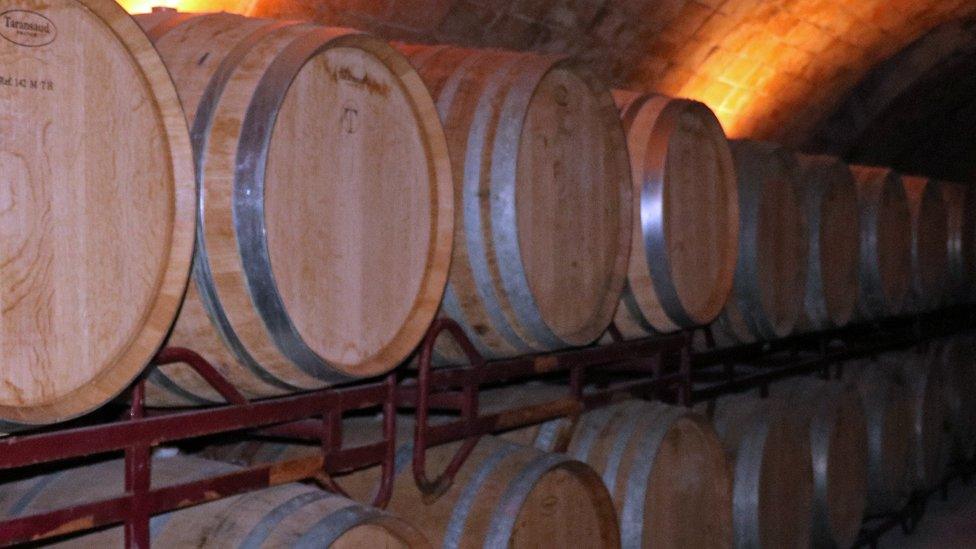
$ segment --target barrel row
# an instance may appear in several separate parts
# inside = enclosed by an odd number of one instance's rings
[[[21,126],[3,163],[18,189],[9,223],[16,238],[6,239],[3,323],[7,368],[0,393],[0,431],[59,421],[90,411],[117,395],[136,376],[163,342],[196,349],[249,399],[320,388],[384,373],[407,360],[438,313],[457,320],[483,356],[494,358],[586,345],[602,335],[613,316],[625,281],[630,250],[632,189],[626,140],[610,89],[569,58],[498,51],[392,45],[357,31],[220,14],[192,15],[163,9],[132,19],[109,0],[63,0],[36,13],[65,29],[83,20],[90,50],[70,47],[75,38],[24,49],[4,42],[2,53],[41,78],[56,65],[74,81],[91,80],[96,93],[78,95],[74,86],[44,84],[48,95],[16,91],[14,111],[46,119],[73,109],[85,115]],[[223,399],[188,367],[176,364],[150,373],[147,403],[160,406],[210,405]],[[97,110],[82,104],[89,97],[124,97],[132,105],[101,102]],[[438,361],[457,361],[462,355],[446,341],[437,350]],[[93,133],[101,134],[110,146],[71,143]],[[87,162],[73,162],[80,149]],[[64,142],[44,142],[52,134]]]
[[[582,414],[579,418],[560,419],[504,433],[503,438],[550,452],[563,452],[592,466],[601,476],[612,496],[621,524],[622,547],[630,548],[653,547],[728,547],[732,532],[732,484],[726,456],[716,433],[704,416],[686,408],[639,400],[629,400]],[[487,413],[555,400],[566,395],[566,387],[530,384],[484,392],[481,401]]]
[[[618,521],[621,547],[768,547],[851,546],[866,515],[899,508],[914,489],[932,485],[941,475],[942,458],[927,450],[949,448],[940,432],[942,415],[935,403],[949,393],[939,366],[946,351],[973,341],[943,341],[926,353],[887,354],[873,364],[851,364],[840,382],[800,377],[772,385],[769,399],[750,394],[733,395],[689,409],[656,402],[629,400],[570,417],[483,438],[445,495],[432,501],[418,491],[411,474],[412,445],[404,443],[397,452],[395,489],[389,509],[410,518],[433,543],[453,547],[462,541],[483,546],[491,534],[475,516],[492,517],[499,512],[498,493],[512,493],[512,478],[524,477],[527,461],[504,462],[522,454],[541,459],[569,459],[586,466],[603,483]],[[206,448],[206,456],[239,464],[272,463],[319,453],[318,447],[252,439]],[[565,395],[566,388],[538,382],[484,392],[480,401],[485,412],[494,413],[551,401]],[[595,541],[589,497],[574,495],[585,508],[554,532],[546,528],[557,519],[522,524],[531,539]],[[373,496],[381,472],[377,466],[336,479],[353,498],[367,501]],[[379,425],[376,420],[346,420],[344,432],[354,445],[378,442]],[[440,471],[451,460],[460,442],[428,450],[428,471]],[[562,521],[564,489],[550,497],[549,507]],[[401,437],[411,441],[410,418],[402,418]],[[536,513],[524,507],[516,507],[518,516]],[[970,357],[969,373],[976,371]]]
[[[390,509],[411,518],[431,541],[453,547],[462,539],[473,545],[485,545],[487,533],[457,515],[498,513],[498,492],[511,493],[511,478],[525,475],[526,460],[505,466],[497,464],[510,456],[526,454],[539,459],[569,459],[587,466],[602,482],[618,520],[621,547],[767,547],[852,546],[865,517],[900,509],[915,490],[927,490],[941,481],[948,463],[973,459],[976,444],[976,337],[968,333],[933,341],[923,348],[888,353],[844,365],[840,380],[799,377],[774,383],[766,399],[757,394],[729,395],[690,409],[654,402],[627,400],[582,414],[483,438],[447,494],[431,503],[414,485],[411,468],[412,446],[405,442],[397,452],[397,481]],[[317,446],[251,441],[207,448],[206,456],[241,464],[270,463],[319,453]],[[566,387],[534,382],[483,392],[480,401],[483,412],[492,414],[564,398]],[[367,501],[373,496],[380,472],[377,466],[338,479],[354,498]],[[550,539],[594,539],[592,523],[579,514],[559,532],[546,531],[547,520],[522,526],[542,529]],[[347,420],[344,431],[351,444],[367,444],[380,440],[377,420]],[[428,471],[443,470],[461,443],[432,448],[428,454]],[[410,417],[400,420],[403,441],[413,440]],[[549,508],[563,514],[560,496],[550,495]],[[518,516],[535,512],[519,507]]]
[[[704,418],[688,409],[634,399],[581,415],[577,421],[560,420],[481,439],[449,488],[440,498],[424,497],[413,483],[411,463],[412,446],[405,442],[398,451],[396,479],[389,510],[410,518],[433,543],[446,547],[471,546],[529,546],[672,547],[729,547],[732,532],[731,481],[726,458],[716,433]],[[238,464],[271,463],[306,456],[321,451],[315,446],[255,440],[213,446],[204,450],[206,457]],[[551,399],[564,392],[564,388],[534,385],[487,392],[484,396],[485,409],[497,411]],[[381,472],[376,467],[336,478],[345,491],[358,500],[370,500]],[[346,420],[343,432],[358,444],[377,441],[379,428],[376,421]],[[430,472],[442,470],[460,445],[456,443],[429,449],[426,466]],[[497,528],[490,528],[502,512],[519,517],[516,530],[499,537]],[[403,418],[401,430],[404,440],[411,440],[410,418]]]
[[[863,518],[901,510],[915,491],[926,491],[941,483],[950,463],[970,461],[974,456],[976,409],[976,367],[973,334],[969,333],[931,342],[926,348],[884,353],[875,358],[845,363],[840,380],[799,377],[771,384],[767,399],[752,393],[725,396],[696,406],[697,411],[710,416],[732,466],[734,546],[744,547],[850,547],[856,540]]]
[[[123,391],[165,341],[199,351],[248,399],[271,397],[377,376],[407,361],[438,314],[456,320],[482,356],[494,359],[587,345],[604,335],[612,320],[626,339],[713,323],[714,332],[733,342],[781,337],[797,329],[828,327],[948,303],[939,290],[951,286],[956,300],[969,291],[973,242],[966,188],[921,180],[906,182],[888,169],[854,169],[853,176],[835,159],[799,157],[772,144],[728,140],[714,114],[703,104],[683,99],[611,90],[571,58],[455,47],[390,44],[358,31],[221,14],[184,14],[165,9],[131,18],[110,0],[61,0],[37,12],[63,28],[79,28],[78,40],[59,40],[26,49],[5,41],[0,52],[31,74],[48,75],[43,94],[12,88],[11,109],[51,123],[18,125],[2,160],[16,194],[4,247],[2,332],[6,367],[0,387],[0,432],[64,420],[97,408]],[[193,369],[177,364],[151,371],[146,402],[155,406],[208,405],[223,400]],[[447,337],[434,349],[437,365],[461,362],[465,354]],[[53,84],[66,73],[99,93],[78,94],[75,87]],[[129,103],[84,105],[85,97],[124,97]],[[97,133],[111,146],[91,145],[81,137]],[[82,39],[92,50],[68,47]]]
[[[491,359],[584,345],[601,336],[612,319],[625,281],[631,234],[631,184],[625,138],[610,90],[568,58],[440,46],[390,45],[358,32],[220,14],[190,15],[164,10],[138,17],[176,81],[195,140],[200,207],[196,268],[184,310],[176,322],[169,344],[196,348],[250,399],[327,386],[384,373],[409,357],[437,312],[458,322],[481,355]],[[188,367],[177,365],[152,372],[147,399],[154,406],[218,403],[222,398]],[[466,355],[446,337],[435,349],[437,363],[457,363]]]
[[[414,482],[412,466],[412,429],[408,417],[399,422],[400,445],[396,453],[393,489],[387,510],[409,518],[434,545],[447,548],[468,547],[532,547],[557,546],[620,547],[621,533],[613,501],[599,474],[589,465],[566,454],[552,453],[492,436],[481,437],[445,491],[433,497],[421,492]],[[321,451],[317,446],[254,440],[214,446],[203,450],[208,457],[239,464],[271,463],[313,455]],[[352,497],[361,501],[371,501],[379,483],[382,468],[376,466],[336,477],[337,483]],[[375,420],[347,419],[344,425],[344,434],[357,445],[381,440],[381,425]],[[463,443],[457,442],[427,449],[426,464],[429,475],[444,470]]]
[[[333,548],[384,547],[411,549],[433,547],[416,527],[393,515],[334,494],[301,484],[286,484],[226,498],[154,516],[149,524],[151,545],[161,547],[237,547],[242,549],[264,547]],[[9,519],[47,512],[122,495],[124,460],[113,460],[90,465],[65,469],[6,482],[0,486],[0,518]],[[225,463],[183,455],[152,459],[152,483],[155,488],[209,478],[233,472],[239,468]],[[91,532],[63,536],[49,546],[76,548],[125,546],[123,527],[115,526]]]
[[[907,481],[909,489],[930,488],[940,482],[950,464],[971,461],[976,455],[976,377],[974,333],[966,333],[933,341],[924,347],[910,352],[889,353],[879,356],[874,367],[884,371],[894,384],[904,388],[911,430]]]
[[[782,338],[798,332],[837,328],[854,323],[928,311],[971,302],[973,237],[972,209],[976,196],[966,185],[899,174],[889,168],[848,165],[833,157],[798,154],[771,143],[735,140],[731,143],[739,185],[740,217],[739,247],[733,287],[727,304],[709,328],[718,347]],[[700,351],[712,346],[699,341]]]
[[[419,492],[413,481],[410,419],[399,421],[402,444],[396,452],[394,489],[389,511],[410,523],[311,488],[290,485],[230,498],[154,517],[150,528],[154,543],[167,546],[323,546],[323,540],[336,540],[337,546],[383,543],[407,547],[427,546],[427,540],[447,547],[583,543],[587,546],[776,547],[849,546],[858,531],[863,514],[885,512],[903,505],[912,490],[937,483],[951,451],[961,460],[973,454],[972,412],[976,395],[958,380],[974,380],[972,334],[936,342],[923,352],[887,353],[871,363],[848,365],[843,383],[800,378],[775,384],[766,400],[754,395],[732,396],[698,406],[698,412],[657,402],[626,401],[583,414],[481,439],[447,491],[435,499]],[[0,484],[0,512],[13,518],[111,496],[121,486],[122,462],[117,461]],[[205,457],[239,465],[278,462],[319,453],[317,446],[250,441],[206,448]],[[153,461],[154,487],[233,472],[234,467],[181,456]],[[565,394],[565,388],[535,383],[484,393],[484,411],[492,412],[549,401]],[[373,467],[337,478],[349,496],[364,502],[373,500],[381,469]],[[353,446],[378,442],[382,429],[377,419],[347,419],[344,438]],[[117,545],[122,529],[116,528],[65,540],[70,546]],[[460,447],[460,442],[431,448],[427,454],[429,472],[444,469]],[[970,429],[943,431],[946,418],[958,412]]]

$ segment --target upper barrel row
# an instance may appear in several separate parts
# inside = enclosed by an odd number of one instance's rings
[[[968,185],[900,174],[886,167],[850,166],[833,157],[795,154],[771,143],[731,141],[739,183],[740,223],[739,253],[732,294],[711,329],[719,346],[785,337],[793,332],[842,327],[849,323],[923,312],[972,300],[976,230],[973,217],[976,196]]]
[[[193,15],[164,10],[132,19],[110,0],[54,0],[41,8],[30,2],[10,10],[0,54],[10,69],[0,88],[3,140],[0,163],[11,184],[0,193],[0,286],[4,371],[0,391],[0,431],[66,419],[95,408],[118,394],[139,373],[165,338],[200,352],[249,399],[322,387],[387,371],[408,358],[438,312],[457,320],[483,356],[497,358],[588,344],[601,335],[614,317],[630,336],[708,323],[723,310],[763,337],[783,331],[795,294],[806,286],[806,237],[795,225],[805,220],[791,154],[771,146],[728,142],[715,115],[699,102],[611,91],[582,67],[563,57],[439,46],[392,45],[357,31],[223,14]],[[900,250],[911,211],[897,175],[886,171],[883,184],[859,184],[860,220],[826,207],[819,220],[822,294],[833,300],[833,277],[850,284],[850,273],[833,271],[836,240],[860,251],[862,301],[871,315],[895,313],[903,286],[892,275],[911,271]],[[174,365],[150,372],[148,398],[154,406],[218,403],[220,396],[188,367]],[[969,202],[965,190],[942,184],[957,256],[952,274],[973,264],[969,216],[952,210]],[[810,199],[847,204],[854,191],[840,183]],[[437,346],[437,360],[448,362],[463,355],[446,340]],[[811,178],[823,189],[835,176]],[[180,306],[192,262],[192,282]]]

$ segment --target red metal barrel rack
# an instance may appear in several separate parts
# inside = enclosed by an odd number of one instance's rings
[[[827,376],[840,360],[922,343],[928,338],[976,326],[972,309],[958,309],[799,336],[775,342],[692,354],[692,331],[625,342],[618,339],[609,345],[489,362],[479,356],[456,323],[444,318],[433,323],[420,348],[417,369],[402,369],[376,381],[251,402],[246,401],[213,367],[190,349],[164,348],[154,360],[155,366],[179,362],[189,364],[230,403],[210,408],[148,413],[143,407],[144,381],[138,380],[131,389],[131,404],[124,417],[104,422],[65,427],[0,439],[0,471],[105,453],[124,452],[126,464],[124,493],[117,497],[44,513],[0,521],[0,546],[34,540],[115,524],[124,524],[126,547],[149,547],[149,520],[152,515],[270,486],[302,480],[314,480],[330,490],[341,491],[330,475],[354,468],[382,464],[383,474],[374,505],[384,507],[392,489],[397,407],[412,407],[417,418],[414,445],[414,479],[422,490],[433,494],[445,489],[480,435],[564,417],[608,404],[623,394],[670,399],[682,405],[750,387],[760,387],[780,377],[818,371]],[[150,487],[151,449],[171,442],[243,430],[319,441],[323,452],[316,456],[251,467],[223,475],[161,488]],[[529,379],[558,374],[568,377],[566,396],[551,402],[494,413],[479,411],[479,388],[488,384]],[[349,411],[382,408],[384,417],[383,441],[353,448],[343,445],[342,416]],[[467,439],[448,468],[432,480],[426,476],[423,457],[428,446]],[[448,368],[431,368],[431,353],[437,337],[453,337],[467,353],[468,365]],[[426,415],[431,407],[456,409],[461,413],[455,421],[429,426]],[[596,391],[582,391],[595,374],[610,373]],[[735,363],[747,360],[753,365],[744,372]]]

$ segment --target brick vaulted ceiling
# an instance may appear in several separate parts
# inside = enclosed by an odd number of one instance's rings
[[[848,101],[872,70],[936,28],[976,17],[976,0],[159,0],[198,10],[202,4],[253,15],[309,19],[328,24],[357,27],[391,39],[566,53],[580,57],[616,86],[701,99],[716,111],[730,135],[768,139],[803,147],[826,131],[823,127]],[[122,0],[134,3],[148,0]]]
[[[877,64],[941,23],[976,14],[975,0],[273,0],[258,0],[257,12],[306,17],[329,23],[365,28],[390,38],[571,53],[590,62],[616,85],[693,97],[704,101],[717,111],[730,134],[773,139],[799,145],[818,122],[836,108],[840,100]]]

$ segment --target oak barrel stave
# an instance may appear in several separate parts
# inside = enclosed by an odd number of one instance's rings
[[[943,305],[949,282],[949,250],[948,213],[939,182],[921,177],[903,176],[911,217],[911,307],[913,311],[928,311]]]
[[[630,182],[624,136],[609,91],[589,73],[561,57],[459,48],[401,45],[433,94],[447,136],[454,173],[457,218],[453,259],[442,313],[458,321],[484,357],[498,358],[588,344],[605,330],[611,319],[624,282],[630,242]],[[452,343],[438,341],[437,354],[442,363],[463,360],[463,355]]]
[[[913,424],[911,394],[908,388],[891,375],[891,370],[869,360],[852,363],[846,370],[852,372],[848,382],[857,389],[862,398],[867,426],[868,475],[867,510],[868,514],[879,514],[902,508],[911,493],[913,454]]]
[[[622,547],[730,547],[732,538],[732,487],[729,466],[717,435],[705,418],[686,409],[657,402],[630,400],[583,414],[578,420],[556,420],[506,433],[502,437],[523,444],[530,444],[544,451],[558,451],[564,447],[567,454],[592,466],[602,477],[613,498],[621,524]],[[566,396],[566,389],[537,386],[489,392],[482,399],[487,410],[498,411],[517,405],[550,401]]]
[[[907,198],[901,177],[890,169],[877,167],[851,166],[858,187],[858,203],[860,210],[860,252],[858,317],[865,319],[877,319],[901,314],[907,308],[911,284],[911,217]]]
[[[450,488],[441,496],[432,501],[421,493],[415,484],[411,467],[412,443],[403,444],[397,451],[396,471],[389,511],[407,517],[436,545],[449,548],[459,547],[558,546],[613,547],[620,545],[620,533],[612,501],[598,474],[588,466],[565,455],[548,453],[486,435],[482,437],[457,474]],[[310,455],[321,451],[318,447],[298,444],[255,443],[251,446],[240,444],[212,448],[209,455],[217,459],[249,464],[276,461]],[[336,478],[340,486],[356,499],[366,501],[373,499],[380,476],[379,466],[370,468]],[[346,420],[343,427],[356,445],[379,441],[381,436],[378,422],[371,420]],[[459,442],[427,449],[427,470],[431,476],[443,470],[460,446]],[[398,423],[401,440],[411,440],[412,427],[407,420]]]
[[[191,149],[183,111],[168,72],[142,31],[117,3],[105,0],[58,0],[43,3],[15,0],[3,4],[6,23],[42,24],[36,33],[19,33],[24,42],[0,40],[0,57],[8,75],[24,77],[29,86],[3,86],[0,125],[4,136],[0,150],[0,169],[4,174],[0,220],[0,255],[3,259],[0,323],[4,365],[0,388],[0,433],[63,421],[94,410],[120,394],[143,369],[165,339],[179,308],[189,273],[193,243],[195,198]]]
[[[366,546],[413,548],[430,546],[429,542],[411,525],[387,513],[358,504],[340,496],[299,484],[284,484],[153,516],[150,521],[150,538],[154,547],[304,547],[330,547],[350,549]],[[0,489],[0,516],[10,518],[65,508],[95,500],[123,495],[124,463],[121,459],[59,471],[4,484]],[[154,459],[152,465],[153,486],[166,486],[219,476],[238,470],[232,465],[185,456]],[[50,545],[61,547],[118,547],[124,544],[123,526],[115,526],[93,532],[81,532]]]
[[[950,295],[946,297],[965,304],[973,300],[973,288],[976,283],[976,195],[967,184],[943,181],[939,183],[946,207],[948,235],[948,267],[951,284]]]
[[[911,428],[911,463],[910,480],[912,488],[921,489],[931,488],[941,481],[946,468],[946,458],[944,442],[947,407],[945,391],[944,371],[939,364],[939,348],[931,346],[924,352],[909,351],[888,353],[879,357],[881,364],[887,368],[896,382],[907,389],[910,400]]]
[[[812,330],[842,327],[852,319],[857,305],[859,245],[859,216],[855,181],[848,166],[834,157],[798,155],[800,196],[807,222],[808,266],[804,303],[804,312],[800,325],[803,329]]]
[[[627,137],[633,186],[633,230],[627,283],[615,319],[616,326],[626,338],[645,337],[656,332],[670,332],[711,322],[721,310],[731,291],[738,241],[738,200],[734,166],[728,142],[720,123],[708,107],[696,101],[616,90],[614,94]]]
[[[791,423],[784,403],[775,399],[758,399],[750,395],[734,395],[717,400],[713,406],[702,405],[703,409],[712,408],[715,428],[731,461],[733,470],[733,546],[738,547],[806,547],[810,546],[813,487],[813,477],[809,437]]]
[[[717,323],[732,337],[741,342],[757,339],[774,339],[789,335],[794,330],[802,312],[807,269],[806,220],[800,205],[796,180],[796,161],[790,153],[777,145],[756,141],[732,140],[731,144],[738,180],[739,216],[739,247],[732,294]]]
[[[447,145],[430,95],[408,61],[385,43],[354,31],[217,14],[149,21],[165,30],[148,29],[173,75],[191,120],[201,193],[194,282],[170,343],[197,349],[250,399],[322,387],[388,371],[411,354],[438,309],[447,275],[453,229],[453,201]],[[218,403],[222,398],[185,365],[172,365],[150,376],[149,402],[155,406]],[[309,146],[320,153],[304,154]]]
[[[857,539],[865,510],[867,494],[867,426],[861,398],[856,389],[838,382],[829,382],[808,377],[801,377],[777,383],[770,388],[771,395],[786,400],[793,411],[796,426],[809,434],[813,475],[813,499],[812,532],[813,545],[819,547],[851,547]]]

